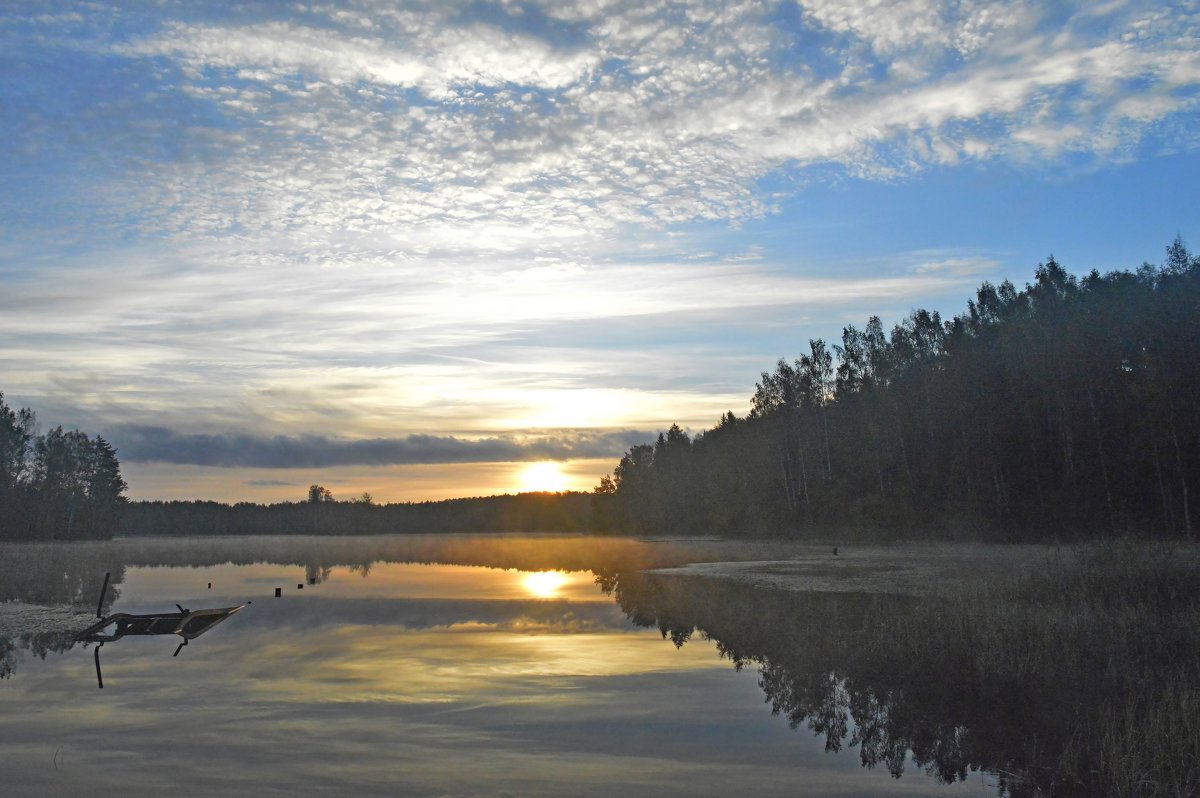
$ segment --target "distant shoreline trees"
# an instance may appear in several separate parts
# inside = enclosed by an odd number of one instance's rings
[[[36,417],[28,408],[15,411],[8,407],[0,392],[0,540],[42,540],[109,539],[118,531],[127,486],[121,475],[115,451],[102,437],[91,438],[79,431],[66,432],[60,426],[43,435],[36,434]]]
[[[549,493],[543,492],[410,503],[376,504],[368,493],[347,501],[339,501],[321,485],[312,485],[304,501],[263,504],[240,502],[232,505],[213,501],[139,501],[127,505],[120,533],[127,535],[242,535],[280,534],[309,535],[422,534],[469,532],[532,533],[583,533],[593,527],[591,495],[583,492]]]
[[[1089,537],[1131,531],[1194,539],[1200,521],[1200,263],[1177,238],[1162,265],[1075,278],[1052,258],[1036,269],[1034,281],[1019,290],[1009,282],[982,285],[964,313],[944,322],[935,311],[915,310],[887,334],[878,316],[861,328],[846,326],[839,346],[811,339],[808,352],[761,375],[745,418],[728,413],[694,440],[674,425],[652,445],[635,445],[595,490],[596,516],[615,528],[654,533],[713,532],[728,536],[794,533],[822,526],[892,527],[960,534],[967,529],[1015,540],[1062,533]]]

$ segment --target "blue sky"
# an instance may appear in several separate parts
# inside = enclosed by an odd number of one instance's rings
[[[627,446],[674,422],[698,432],[727,410],[744,413],[759,370],[876,313],[890,326],[917,305],[955,314],[982,280],[1023,282],[1049,253],[1076,272],[1156,263],[1175,234],[1196,242],[1200,5],[1186,3],[784,2],[533,2],[361,3],[10,3],[0,15],[0,386],[10,404],[34,407],[45,425],[79,426],[115,442],[134,497],[300,498],[310,481],[396,500],[517,490],[528,462],[559,461],[564,486],[591,486]]]

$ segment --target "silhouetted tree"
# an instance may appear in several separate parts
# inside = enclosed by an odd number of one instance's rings
[[[0,537],[7,539],[109,539],[118,531],[126,486],[121,476],[115,450],[102,438],[89,439],[84,433],[56,428],[41,436],[34,435],[35,417],[28,408],[15,412],[8,408],[0,393]]]
[[[334,501],[334,496],[330,490],[320,485],[315,484],[310,486],[307,496],[307,501],[312,504],[316,504]]]

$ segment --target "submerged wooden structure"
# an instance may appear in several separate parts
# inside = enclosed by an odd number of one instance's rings
[[[112,642],[127,636],[142,636],[177,635],[182,639],[172,656],[176,656],[189,641],[205,633],[227,618],[244,608],[245,604],[232,607],[195,610],[189,610],[176,603],[177,612],[141,614],[115,613],[106,616],[102,615],[103,603],[111,574],[106,573],[97,608],[98,621],[77,634],[76,639],[82,642],[96,642],[95,659],[98,687],[103,688],[99,657],[100,649],[106,642]]]
[[[142,614],[116,613],[102,618],[96,623],[79,633],[76,638],[82,641],[102,643],[114,641],[126,636],[142,636],[175,634],[183,638],[182,645],[206,632],[245,606],[240,605],[235,607],[195,610],[188,610],[180,607],[178,612]]]

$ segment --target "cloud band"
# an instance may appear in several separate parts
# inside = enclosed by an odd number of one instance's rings
[[[126,426],[113,435],[120,459],[131,462],[158,462],[216,467],[285,468],[316,468],[357,465],[377,466],[411,464],[502,462],[617,457],[631,445],[651,439],[652,434],[644,431],[572,432],[526,440],[500,436],[476,439],[418,434],[403,437],[354,440],[315,435],[269,437],[235,433],[209,434],[181,434],[165,428],[149,426]]]

